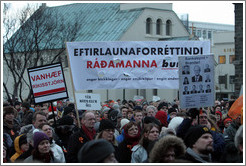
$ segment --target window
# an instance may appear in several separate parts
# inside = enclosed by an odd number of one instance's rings
[[[235,60],[235,55],[231,55],[229,56],[230,60],[229,58],[229,63],[232,64]]]
[[[206,39],[207,37],[206,30],[203,30],[203,39]]]
[[[221,64],[225,64],[226,62],[226,56],[224,54],[223,56],[219,56],[218,63]]]
[[[219,76],[219,84],[226,84],[227,80],[226,74],[225,76]]]
[[[196,32],[197,37],[199,37],[200,39],[201,35],[201,30],[197,30],[197,34]]]
[[[167,36],[171,36],[171,24],[172,24],[170,20],[167,20],[166,23],[166,34]]]
[[[212,32],[210,31],[208,31],[208,39],[211,39],[212,37]]]
[[[229,75],[229,82],[230,84],[234,84],[235,82],[235,75],[231,75],[230,77]]]
[[[162,27],[162,20],[160,19],[157,20],[156,29],[156,34],[158,35],[162,35],[162,31],[161,33]]]
[[[152,29],[151,28],[152,21],[151,18],[147,18],[146,23],[146,34],[151,34]]]

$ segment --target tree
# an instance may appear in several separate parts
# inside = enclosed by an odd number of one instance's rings
[[[62,56],[65,50],[65,41],[74,41],[78,35],[78,30],[82,27],[79,23],[79,17],[75,16],[72,21],[67,20],[54,8],[50,8],[43,4],[37,9],[30,5],[19,12],[18,16],[20,17],[8,18],[6,15],[9,8],[8,4],[4,9],[5,15],[3,22],[4,28],[4,37],[3,58],[5,67],[4,68],[4,73],[5,75],[3,85],[4,85],[4,89],[8,99],[14,104],[17,97],[19,97],[22,102],[23,100],[23,91],[28,89],[27,99],[31,99],[31,89],[28,78],[25,75],[28,67],[35,67],[41,65],[49,64],[60,61],[64,61]]]

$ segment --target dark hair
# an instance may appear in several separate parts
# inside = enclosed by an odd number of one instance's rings
[[[39,114],[46,117],[46,114],[42,111],[36,111],[33,115],[33,120],[35,123],[37,115]]]
[[[138,126],[137,122],[133,121],[130,121],[130,122],[126,124],[124,128],[124,132],[128,134],[128,130],[133,126],[134,126],[134,125],[138,127]]]
[[[47,125],[51,127],[51,125],[50,125],[46,122],[47,123],[42,123],[37,127],[42,130],[43,126]]]

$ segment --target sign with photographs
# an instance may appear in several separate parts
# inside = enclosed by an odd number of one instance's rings
[[[183,108],[198,108],[202,107],[213,106],[214,104],[214,56],[212,55],[198,55],[196,56],[179,56],[179,85],[180,107]]]

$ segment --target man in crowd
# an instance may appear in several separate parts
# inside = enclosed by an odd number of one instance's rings
[[[77,155],[81,147],[87,142],[94,139],[96,132],[94,128],[95,123],[96,121],[94,113],[91,111],[87,111],[82,114],[82,118],[81,121],[82,125],[81,129],[70,136],[68,143],[67,152],[68,150],[67,157],[67,162],[70,163],[77,163],[78,161]]]

